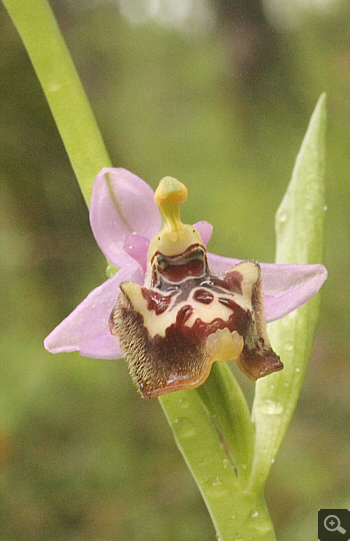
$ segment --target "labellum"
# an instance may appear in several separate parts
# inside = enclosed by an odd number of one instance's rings
[[[208,266],[206,250],[199,233],[193,226],[183,224],[180,219],[180,205],[187,199],[187,189],[183,184],[170,177],[164,177],[155,193],[155,200],[162,215],[163,223],[161,230],[152,240],[148,250],[146,279],[144,287],[131,282],[121,282],[118,301],[110,316],[110,332],[117,337],[126,356],[131,374],[143,397],[150,398],[178,390],[196,388],[208,378],[213,361],[235,360],[242,371],[251,379],[255,380],[283,368],[281,361],[271,348],[266,330],[260,267],[257,263],[248,261],[241,262],[219,276],[212,275]]]

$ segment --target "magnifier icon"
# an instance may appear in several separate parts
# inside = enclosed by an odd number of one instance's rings
[[[343,534],[345,534],[346,530],[342,527],[340,523],[340,519],[335,515],[329,515],[325,518],[324,522],[324,526],[327,530],[331,532],[338,531]]]

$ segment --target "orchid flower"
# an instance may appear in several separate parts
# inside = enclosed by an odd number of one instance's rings
[[[324,265],[287,265],[247,262],[207,253],[205,247],[212,233],[212,226],[204,220],[188,227],[182,224],[179,215],[179,204],[186,199],[187,191],[183,184],[170,177],[163,179],[156,193],[139,177],[122,168],[104,168],[97,174],[93,187],[90,211],[90,221],[93,233],[100,248],[109,261],[119,269],[116,274],[92,291],[78,307],[50,333],[43,344],[51,353],[78,351],[81,355],[94,358],[117,359],[128,356],[131,374],[145,397],[155,396],[183,388],[191,388],[200,385],[208,375],[213,361],[236,359],[241,369],[253,380],[284,367],[270,346],[264,324],[283,317],[303,304],[319,290],[328,275]],[[167,326],[174,325],[180,310],[187,308],[186,322],[182,325],[194,326],[201,322],[202,334],[205,326],[207,347],[201,357],[179,368],[176,377],[172,373],[173,367],[164,375],[157,374],[162,358],[140,361],[137,357],[154,357],[156,353],[144,353],[151,338],[165,333]],[[148,333],[141,350],[137,342],[140,333],[133,331],[133,314],[141,316]],[[227,329],[228,324],[216,326],[218,322],[229,318],[228,314],[222,315],[228,304],[235,315],[236,328]],[[187,284],[187,290],[195,288],[197,293],[180,302],[183,279]],[[132,305],[132,312],[121,325],[120,316],[126,304]],[[160,299],[163,303],[162,316],[148,307]],[[171,265],[182,275],[175,279],[163,270]],[[161,254],[164,260],[158,267],[153,264],[155,254]],[[167,287],[158,285],[161,280],[167,280]],[[183,334],[176,343],[184,343]],[[215,330],[206,328],[214,322]],[[158,328],[163,317],[163,330]],[[195,255],[188,249],[195,246]],[[249,334],[241,329],[248,326]]]

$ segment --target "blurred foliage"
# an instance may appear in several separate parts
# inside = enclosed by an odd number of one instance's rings
[[[282,1],[234,0],[193,1],[192,20],[169,11],[170,2],[159,3],[169,9],[158,17],[140,18],[142,0],[111,2],[57,0],[51,2],[92,104],[114,164],[128,168],[155,187],[162,176],[173,175],[186,183],[190,192],[183,218],[193,223],[205,218],[215,226],[209,250],[224,255],[268,261],[274,260],[273,217],[284,192],[311,113],[321,91],[328,92],[329,126],[327,136],[328,222],[326,261],[330,276],[323,290],[323,308],[312,360],[296,414],[269,478],[267,496],[279,541],[316,539],[317,510],[321,507],[350,507],[346,492],[349,485],[348,370],[350,236],[349,232],[350,149],[350,9],[348,1],[309,2],[306,10],[297,1],[289,13]],[[177,450],[157,401],[141,401],[131,384],[125,363],[90,360],[71,354],[52,356],[43,349],[42,340],[104,277],[105,261],[92,238],[86,209],[40,87],[17,34],[4,9],[0,5],[0,141],[1,285],[0,538],[8,541],[159,540],[214,541],[215,534],[201,498]],[[249,398],[254,386],[236,374]]]

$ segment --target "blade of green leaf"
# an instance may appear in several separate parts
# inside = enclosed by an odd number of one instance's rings
[[[311,352],[319,309],[318,295],[303,306],[282,319],[270,325],[268,330],[273,348],[280,355],[285,367],[282,371],[257,381],[253,410],[253,417],[256,427],[254,461],[250,487],[254,489],[263,487],[270,468],[284,435],[295,408]],[[313,113],[294,168],[291,181],[276,215],[277,250],[276,263],[321,263],[323,254],[325,205],[324,196],[324,144],[326,117],[326,96],[322,94]]]

